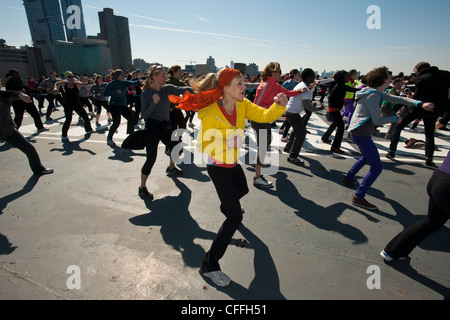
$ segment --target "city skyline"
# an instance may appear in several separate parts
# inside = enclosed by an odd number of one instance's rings
[[[450,24],[446,15],[450,8],[450,1],[433,2],[433,7],[419,1],[339,1],[323,0],[320,5],[305,1],[282,1],[274,7],[266,0],[251,4],[232,0],[226,3],[215,3],[194,0],[188,3],[166,3],[137,1],[130,3],[115,1],[82,1],[86,35],[97,35],[100,31],[97,13],[105,8],[112,8],[115,14],[129,18],[132,53],[132,59],[140,58],[150,62],[157,62],[167,66],[175,64],[185,65],[194,62],[204,64],[210,55],[215,59],[217,68],[223,67],[233,61],[237,63],[256,63],[261,71],[269,61],[279,61],[284,73],[294,68],[309,67],[321,73],[325,70],[356,69],[364,73],[375,67],[386,65],[395,73],[411,73],[416,63],[426,61],[443,69],[449,69],[450,43]],[[9,45],[18,47],[32,44],[22,0],[1,4],[0,16],[5,25],[0,36]],[[366,24],[372,15],[366,11],[374,3],[380,8],[380,29],[370,30]]]

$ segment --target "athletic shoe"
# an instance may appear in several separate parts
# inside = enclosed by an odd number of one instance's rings
[[[44,127],[37,130],[39,132],[49,131],[49,129]]]
[[[281,142],[288,142],[288,138],[281,138]]]
[[[394,159],[395,157],[395,153],[390,151],[386,154],[386,158],[390,159]]]
[[[267,188],[271,188],[273,187],[273,183],[269,181],[266,180],[262,174],[260,177],[254,179],[253,185],[256,187]]]
[[[67,141],[68,143],[69,139],[67,136],[62,136],[61,140],[64,142],[65,141]]]
[[[43,168],[43,170],[42,171],[38,173],[38,175],[42,175],[51,174],[55,171],[54,170],[49,168]]]
[[[346,176],[342,181],[343,184],[347,186],[351,186],[359,183],[358,182],[356,179],[354,179],[351,181],[347,180]]]
[[[427,159],[425,163],[426,165],[427,166],[435,168],[437,167],[436,164],[432,161],[434,160],[428,159]]]
[[[111,146],[115,146],[115,144],[113,140],[107,140],[107,145]]]
[[[153,200],[154,196],[150,193],[146,187],[139,187],[138,194],[142,199],[149,200]]]
[[[183,175],[183,171],[179,169],[176,167],[171,168],[167,167],[166,172],[166,174],[175,175]]]
[[[329,139],[325,139],[321,138],[322,142],[327,144],[331,144],[332,142],[333,141]]]
[[[359,198],[354,195],[353,194],[352,203],[353,205],[364,208],[370,210],[377,210],[378,208],[374,205],[370,203],[364,198]]]
[[[391,257],[383,250],[384,251],[380,252],[381,257],[387,262],[389,262],[395,260],[396,258]],[[408,257],[400,257],[402,258],[398,258],[398,260],[404,260]]]
[[[201,273],[201,275],[202,275],[209,278],[213,281],[213,283],[217,285],[217,286],[224,287],[228,286],[231,282],[231,280],[226,274],[219,270],[218,271],[214,271]]]
[[[332,148],[330,149],[332,153],[345,154],[345,152],[339,148]]]
[[[302,166],[305,164],[304,161],[297,157],[298,158],[293,158],[289,157],[288,156],[287,161],[295,165]]]

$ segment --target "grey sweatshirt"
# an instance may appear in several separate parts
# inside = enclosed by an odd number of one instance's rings
[[[397,121],[398,120],[397,116],[382,117],[380,111],[380,107],[383,101],[391,102],[397,104],[420,107],[422,106],[423,102],[403,97],[396,96],[385,93],[381,93],[374,88],[366,87],[356,93],[355,98],[357,102],[348,130],[352,135],[359,136],[371,136],[375,125],[381,125]]]
[[[141,101],[142,115],[144,119],[153,119],[159,121],[170,121],[170,102],[168,98],[169,95],[181,95],[188,91],[191,93],[194,93],[193,89],[187,86],[183,87],[175,86],[170,84],[166,84],[158,91],[151,88],[144,90],[141,95]],[[157,93],[160,97],[160,101],[156,105],[153,101],[153,95]]]

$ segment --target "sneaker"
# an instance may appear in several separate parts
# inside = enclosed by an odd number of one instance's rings
[[[95,125],[98,127],[100,127],[102,125],[98,122],[97,121]]]
[[[166,174],[175,175],[182,175],[183,173],[183,171],[176,167],[171,168],[167,167],[166,172]]]
[[[383,250],[384,251],[380,252],[381,257],[387,262],[389,262],[394,260],[397,259],[390,256]],[[400,257],[402,258],[398,258],[398,260],[404,260],[408,257]]]
[[[187,125],[191,128],[195,127],[194,126],[194,124],[192,122]]]
[[[395,157],[395,153],[390,151],[386,154],[386,158],[390,159],[394,159]]]
[[[374,205],[370,203],[364,198],[359,198],[354,195],[353,194],[352,203],[353,205],[357,206],[370,210],[377,210],[378,208]]]
[[[231,280],[226,274],[219,270],[218,271],[214,271],[201,273],[201,275],[202,275],[209,278],[213,281],[213,283],[217,285],[217,286],[224,287],[228,286],[231,282]]]
[[[51,174],[55,171],[53,169],[47,168],[43,168],[43,170],[37,174],[41,175]]]
[[[345,152],[339,148],[332,148],[330,149],[332,153],[345,154]]]
[[[428,166],[431,167],[435,168],[438,166],[432,161],[434,160],[428,159],[427,159],[425,163],[427,167]]]
[[[332,143],[332,140],[328,139],[322,139],[324,138],[321,139],[323,143],[330,144]]]
[[[44,127],[37,130],[39,132],[49,131],[49,129]]]
[[[273,187],[273,183],[269,181],[266,180],[262,174],[260,177],[254,179],[253,185],[256,187],[267,188],[271,188]]]
[[[107,145],[111,146],[115,146],[115,144],[113,140],[107,140]]]
[[[304,161],[297,157],[298,158],[293,158],[289,157],[288,156],[287,161],[291,163],[299,166],[303,166],[305,164]]]
[[[281,138],[281,142],[288,142],[288,138],[284,137],[286,138]]]
[[[66,136],[62,136],[61,140],[64,141],[69,141],[69,138]]]
[[[351,186],[359,183],[358,182],[356,179],[354,179],[351,181],[347,180],[346,176],[342,181],[343,184],[347,186]]]
[[[139,187],[138,194],[142,199],[149,200],[153,200],[154,196],[150,193],[146,187]]]

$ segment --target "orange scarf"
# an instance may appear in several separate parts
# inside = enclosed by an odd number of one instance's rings
[[[187,92],[181,97],[173,95],[169,95],[169,100],[178,108],[187,111],[197,111],[212,104],[218,100],[223,94],[223,88],[233,80],[236,76],[240,74],[240,71],[230,68],[225,68],[221,73],[219,81],[219,86],[211,90],[194,94]]]

